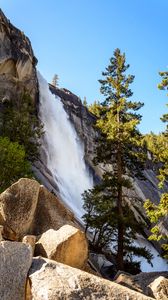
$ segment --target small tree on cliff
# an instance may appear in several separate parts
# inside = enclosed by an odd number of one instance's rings
[[[116,257],[118,269],[124,269],[124,257],[127,251],[132,251],[138,253],[138,249],[131,244],[138,228],[134,217],[129,208],[126,199],[131,200],[131,195],[128,196],[128,191],[133,188],[131,179],[135,176],[142,176],[142,172],[144,165],[144,156],[141,145],[141,135],[136,126],[140,123],[141,117],[137,112],[143,105],[141,102],[133,102],[128,100],[133,94],[129,86],[134,81],[134,76],[125,74],[129,67],[125,59],[125,54],[122,54],[119,49],[115,49],[114,56],[110,60],[110,64],[102,74],[105,79],[99,80],[101,87],[100,91],[105,96],[105,100],[99,106],[99,112],[96,126],[99,132],[98,144],[96,152],[95,163],[100,163],[107,166],[111,165],[110,169],[104,172],[102,183],[97,187],[90,191],[84,194],[84,207],[87,213],[83,216],[88,227],[100,229],[98,237],[102,241],[108,238],[116,241],[116,248],[117,255]],[[144,247],[139,254],[152,258]]]
[[[59,85],[58,80],[59,82],[59,78],[57,74],[56,73],[53,77],[52,81],[52,85],[56,87],[60,86]]]
[[[98,117],[99,117],[101,109],[101,106],[100,102],[95,100],[92,105],[91,103],[88,107],[88,110],[93,114]]]
[[[153,204],[150,200],[147,200],[144,206],[151,223],[155,224],[151,230],[152,234],[149,239],[152,240],[162,241],[162,245],[164,252],[164,257],[168,259],[168,237],[167,230],[165,233],[164,231],[160,229],[160,225],[168,216],[168,193],[163,193],[160,199],[160,203],[157,205]],[[159,173],[160,173],[158,177],[160,181],[159,187],[162,188],[164,184],[165,180],[167,180],[168,178],[168,114],[164,114],[161,119],[164,123],[167,123],[166,129],[164,133],[161,134],[157,140],[157,145],[153,147],[153,152],[156,157],[158,161],[162,163],[162,167],[160,168]],[[168,72],[159,72],[160,76],[162,77],[162,81],[161,82],[158,86],[159,89],[164,90],[168,90]]]
[[[86,108],[88,106],[87,101],[85,96],[83,100],[83,104]]]

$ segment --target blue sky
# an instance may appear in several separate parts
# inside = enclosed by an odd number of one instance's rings
[[[122,52],[126,53],[127,61],[130,65],[129,73],[135,75],[135,80],[132,86],[134,93],[133,99],[144,102],[145,105],[141,112],[143,116],[140,129],[144,133],[154,131],[156,133],[164,129],[159,117],[168,110],[165,105],[168,101],[166,93],[157,89],[157,84],[161,81],[158,72],[161,70],[166,70],[168,65],[168,36],[167,32],[168,24],[168,0],[50,0],[46,1],[34,0],[25,1],[21,0],[0,0],[1,8],[13,24],[18,27],[30,38],[35,55],[38,59],[38,68],[45,78],[50,82],[55,72],[60,77],[60,87],[65,87],[79,96],[83,99],[86,96],[88,103],[103,99],[99,91],[100,86],[97,80],[102,77],[101,73],[105,68],[115,48],[120,48]]]

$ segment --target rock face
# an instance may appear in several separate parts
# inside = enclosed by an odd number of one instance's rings
[[[40,185],[37,181],[25,178],[22,178],[11,186],[5,191],[0,195],[0,225],[3,225],[3,234],[4,238],[12,240],[21,240],[23,236],[28,234],[37,235],[41,234],[47,230],[51,228],[57,230],[62,226],[66,224],[73,224],[73,214],[67,209],[64,206],[57,197],[47,191],[44,187]]]
[[[159,300],[160,299],[161,300],[160,295],[164,295],[165,296],[168,290],[168,272],[151,272],[147,273],[143,272],[139,274],[135,275],[131,275],[121,271],[122,272],[119,271],[116,276],[115,278],[115,282],[134,290],[139,291],[144,294],[155,298]]]
[[[39,300],[43,299],[54,300],[61,300],[65,299],[74,300],[81,300],[85,299],[92,300],[99,300],[97,299],[105,300],[109,299],[112,300],[116,300],[120,299],[125,300],[142,300],[153,299],[134,291],[132,291],[127,288],[111,282],[89,274],[77,269],[46,259],[40,257],[33,259],[33,263],[29,273],[29,277],[31,289],[31,295],[33,300]],[[30,299],[30,289],[28,292],[27,300]]]
[[[76,268],[83,268],[86,263],[88,256],[88,245],[85,236],[85,234],[78,229],[69,225],[65,225],[56,231],[51,229],[46,232],[42,234],[36,245],[35,254],[63,263]]]
[[[32,96],[34,103],[37,99],[38,93],[38,86],[35,67],[37,60],[34,55],[29,39],[24,35],[24,33],[12,25],[9,20],[5,16],[0,8],[0,100],[3,101],[8,100],[12,101],[16,101],[20,94],[22,94],[25,90]]]
[[[73,225],[74,216],[63,204],[59,199],[58,197],[48,191],[44,186],[40,186],[39,190],[38,201],[35,213],[33,228],[33,234],[38,235],[40,235],[46,231],[50,229],[58,230],[60,227],[66,224],[71,224]]]
[[[32,252],[30,248],[26,245],[22,243],[14,242],[10,242],[4,241],[0,243],[0,272],[1,276],[0,281],[0,300],[21,300],[25,299],[25,288],[27,275],[32,262]]]
[[[72,123],[73,123],[76,130],[79,136],[84,143],[85,149],[85,158],[87,162],[92,164],[92,158],[94,146],[95,129],[94,131],[93,124],[95,123],[96,119],[94,115],[88,111],[88,109],[84,106],[82,104],[81,100],[74,94],[68,90],[66,89],[59,89],[51,85],[50,84],[50,88],[51,92],[60,97],[60,98],[64,105],[64,108],[68,114]]]
[[[15,239],[17,240],[23,237],[24,234],[31,232],[36,208],[37,204],[40,185],[37,181],[24,178],[16,182],[0,195],[0,222],[4,227],[4,234],[6,238],[11,239]]]

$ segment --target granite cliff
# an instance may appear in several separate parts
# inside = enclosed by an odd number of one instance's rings
[[[35,106],[38,102],[38,83],[36,75],[36,68],[37,60],[35,57],[29,40],[22,31],[13,26],[0,9],[0,96],[1,102],[6,101],[16,101],[20,94],[22,94],[25,90],[31,95],[34,100]]]

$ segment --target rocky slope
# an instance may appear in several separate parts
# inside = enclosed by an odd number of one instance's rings
[[[78,227],[72,215],[60,202],[58,198],[51,194],[42,186],[41,187],[37,181],[22,178],[10,187],[0,195],[0,270],[1,274],[0,287],[0,299],[3,300],[57,300],[68,299],[95,300],[99,299],[104,300],[110,299],[117,300],[140,300],[155,299],[162,300],[167,299],[168,295],[167,284],[168,272],[151,274],[149,273],[143,273],[133,277],[129,274],[117,274],[115,282],[111,282],[91,273],[96,273],[87,265],[88,253],[88,245],[84,234]]]

